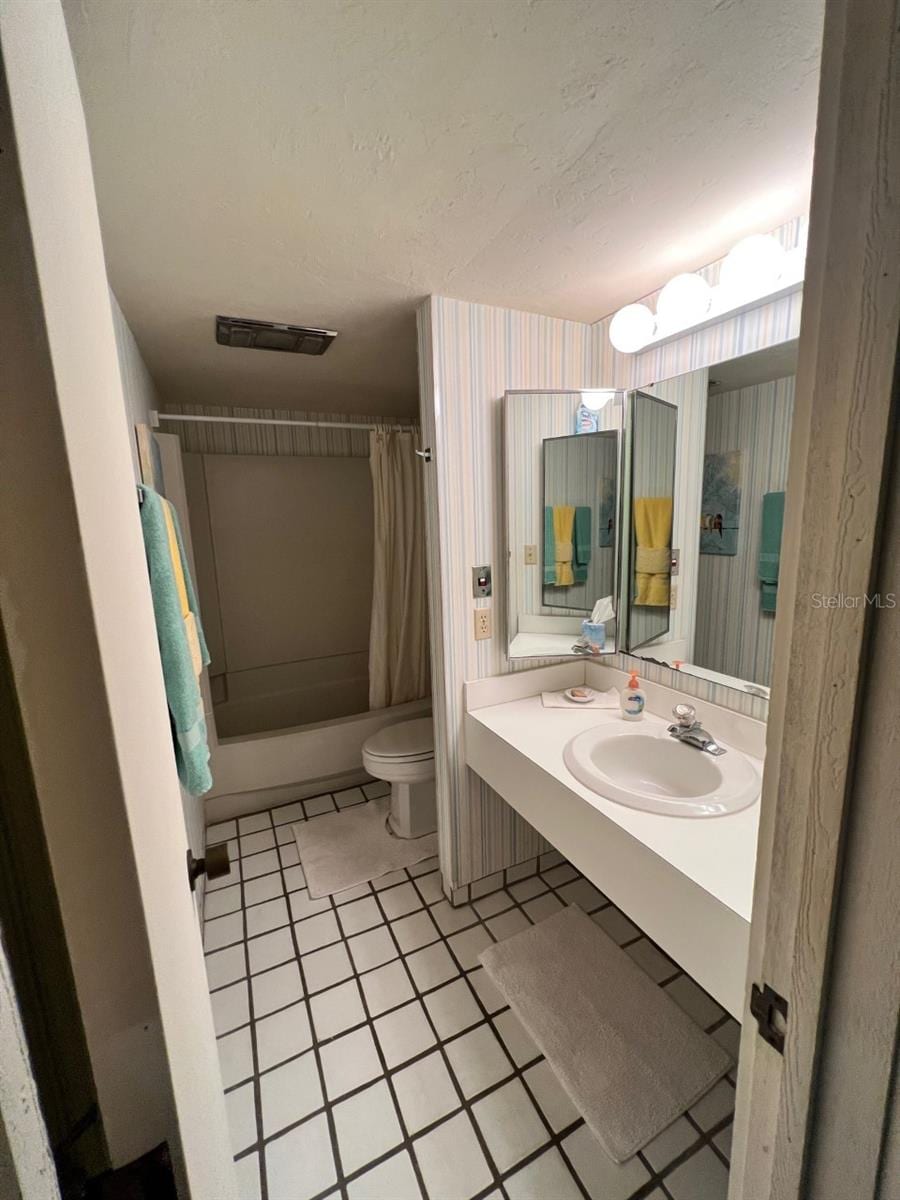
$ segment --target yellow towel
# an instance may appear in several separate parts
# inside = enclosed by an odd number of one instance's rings
[[[634,500],[634,521],[637,546],[635,561],[635,605],[665,607],[670,603],[670,575],[672,519],[673,503],[671,497],[643,497]]]
[[[194,671],[199,679],[202,672],[203,664],[195,615],[190,610],[184,620],[186,634]]]
[[[575,510],[574,506],[554,506],[553,512],[556,564],[556,586],[571,586],[575,583],[572,565],[574,524]]]
[[[163,498],[161,504],[166,526],[168,545],[187,640],[195,673],[199,678],[203,665],[195,615],[190,611],[187,591],[170,503]]]

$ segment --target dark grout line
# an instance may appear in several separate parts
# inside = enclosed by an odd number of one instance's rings
[[[495,1019],[511,1009],[506,1005],[491,1014],[471,981],[471,976],[483,969],[477,964],[466,970],[449,939],[481,926],[493,943],[497,940],[488,923],[518,909],[531,926],[536,923],[523,906],[543,895],[551,894],[564,905],[569,902],[559,893],[570,884],[585,877],[578,875],[556,885],[549,884],[541,872],[539,855],[536,874],[547,890],[519,901],[509,889],[520,880],[500,886],[510,901],[502,908],[483,917],[474,906],[492,892],[458,907],[470,909],[472,918],[459,928],[444,932],[431,910],[447,898],[441,894],[429,901],[416,882],[436,872],[434,868],[416,877],[403,868],[404,878],[384,889],[373,888],[356,899],[374,899],[382,919],[380,923],[355,933],[345,934],[339,916],[342,905],[337,904],[334,896],[328,897],[329,907],[321,911],[332,913],[341,933],[339,938],[301,954],[296,928],[320,913],[314,913],[295,921],[290,903],[292,893],[288,893],[284,873],[297,864],[284,865],[280,849],[292,843],[284,843],[254,853],[261,854],[275,849],[278,867],[270,873],[281,875],[282,895],[270,899],[283,899],[290,915],[287,924],[248,937],[246,931],[246,911],[269,901],[246,905],[244,885],[253,881],[242,878],[230,886],[241,886],[243,940],[206,952],[211,954],[243,944],[246,976],[213,990],[217,992],[244,981],[248,991],[249,1022],[219,1036],[224,1037],[250,1027],[254,1076],[230,1086],[225,1092],[230,1093],[252,1081],[257,1123],[257,1141],[238,1155],[238,1160],[258,1153],[261,1185],[261,1200],[269,1200],[265,1160],[265,1147],[323,1113],[327,1119],[338,1182],[327,1187],[310,1200],[333,1196],[336,1187],[343,1200],[347,1200],[347,1186],[394,1155],[407,1150],[424,1197],[428,1195],[413,1143],[462,1113],[466,1114],[493,1175],[493,1181],[471,1199],[484,1200],[498,1191],[508,1200],[505,1182],[554,1147],[558,1150],[583,1196],[589,1197],[561,1143],[585,1123],[581,1117],[555,1134],[524,1074],[544,1058],[538,1053],[518,1066],[497,1027]],[[297,962],[304,995],[264,1016],[271,1016],[303,1002],[312,1033],[311,1047],[260,1072],[256,1037],[256,1019],[253,1004],[253,980],[290,963]],[[389,1090],[403,1138],[381,1155],[346,1176],[343,1171],[333,1112],[334,1107],[370,1088],[383,1079]],[[520,1081],[548,1135],[548,1140],[504,1172],[498,1170],[474,1113],[474,1105],[515,1080]],[[310,1053],[314,1053],[323,1099],[323,1105],[302,1118],[267,1137],[262,1126],[261,1080],[267,1074]],[[411,1135],[400,1107],[392,1077],[435,1053],[439,1053],[455,1090],[459,1105]],[[383,1074],[331,1100],[326,1089],[320,1049],[361,1028],[369,1028]],[[444,1048],[487,1025],[499,1043],[511,1069],[511,1073],[467,1099]],[[419,1004],[435,1043],[389,1069],[374,1023],[412,1003]],[[310,1000],[352,980],[356,983],[366,1019],[323,1039],[319,1039],[312,1016]],[[425,999],[446,987],[464,980],[481,1016],[479,1020],[443,1040],[440,1036]],[[641,1200],[658,1187],[672,1200],[663,1179],[708,1144],[727,1169],[728,1159],[711,1140],[731,1123],[734,1114],[728,1115],[704,1133],[690,1114],[685,1113],[698,1136],[689,1148],[658,1171],[654,1171],[643,1155],[638,1155],[651,1176],[628,1200]],[[401,965],[414,995],[373,1016],[362,983],[366,976],[396,961]],[[310,993],[303,964],[303,957],[340,944],[347,949],[351,975]],[[423,989],[417,984],[407,960],[419,951],[443,944],[457,968],[457,974]],[[284,929],[289,929],[294,957],[250,975],[249,948],[252,941]],[[397,956],[359,971],[351,950],[351,940],[379,929],[386,929]],[[426,912],[437,927],[437,936],[422,945],[403,952],[394,927],[396,922]],[[420,902],[417,907],[389,920],[381,897],[410,881]],[[644,938],[661,953],[666,953],[642,932],[619,945],[623,950]],[[727,1012],[712,1022],[707,1032],[715,1032],[731,1019]],[[657,985],[664,988],[685,973],[679,969]],[[605,896],[603,903],[589,910],[590,916],[612,905]],[[272,810],[267,810],[268,820],[273,823]],[[293,818],[291,824],[307,818],[303,817]],[[253,853],[240,862],[253,858]]]
[[[328,1103],[328,1096],[320,1049],[316,1038],[309,1005],[307,983],[294,924],[290,922],[289,927],[300,975],[303,992],[302,1002],[304,1003],[312,1037],[311,1049],[314,1054],[320,1088],[325,1106],[325,1112],[336,1175],[339,1183],[342,1200],[347,1200],[346,1189],[341,1182],[342,1174],[340,1150],[334,1118]],[[259,1131],[261,1141],[260,1152],[262,1158],[265,1153],[262,1145],[267,1144],[264,1129],[260,1124]],[[279,850],[278,856],[282,878],[282,884],[286,887],[284,876],[285,867]],[[332,1190],[330,1186],[324,1189],[325,1195]],[[310,1113],[303,1120],[311,1119]],[[269,815],[274,824],[271,810]],[[284,1129],[278,1134],[284,1134]]]

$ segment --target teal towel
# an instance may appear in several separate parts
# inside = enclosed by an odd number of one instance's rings
[[[553,519],[553,510],[551,506],[545,506],[544,512],[543,563],[543,580],[545,585],[556,586],[556,561],[555,538]]]
[[[583,584],[587,582],[591,553],[591,522],[592,516],[590,507],[576,505],[574,519],[573,554],[573,574],[575,584]]]
[[[141,520],[167,700],[173,729],[175,758],[179,776],[184,787],[194,795],[202,795],[212,787],[206,726],[200,689],[194,670],[175,579],[161,499],[153,489],[141,486]],[[173,509],[173,516],[189,605],[197,623],[198,638],[204,665],[210,661],[207,647],[200,623],[195,594],[185,555],[179,526]]]
[[[776,612],[776,607],[785,493],[781,491],[764,494],[762,501],[762,522],[758,563],[758,576],[761,586],[761,610],[765,612]]]

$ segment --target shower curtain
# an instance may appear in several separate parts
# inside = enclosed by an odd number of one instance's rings
[[[416,434],[378,430],[370,432],[370,459],[374,506],[374,576],[369,658],[369,709],[389,707],[429,695],[429,661],[424,529],[424,501],[421,466],[414,453],[418,445]]]

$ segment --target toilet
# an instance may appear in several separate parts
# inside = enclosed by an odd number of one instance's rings
[[[390,811],[388,821],[391,831],[400,838],[417,838],[436,831],[437,825],[436,811],[433,724],[431,718],[424,718],[385,727],[366,740],[362,748],[363,767],[371,776],[391,783]]]

